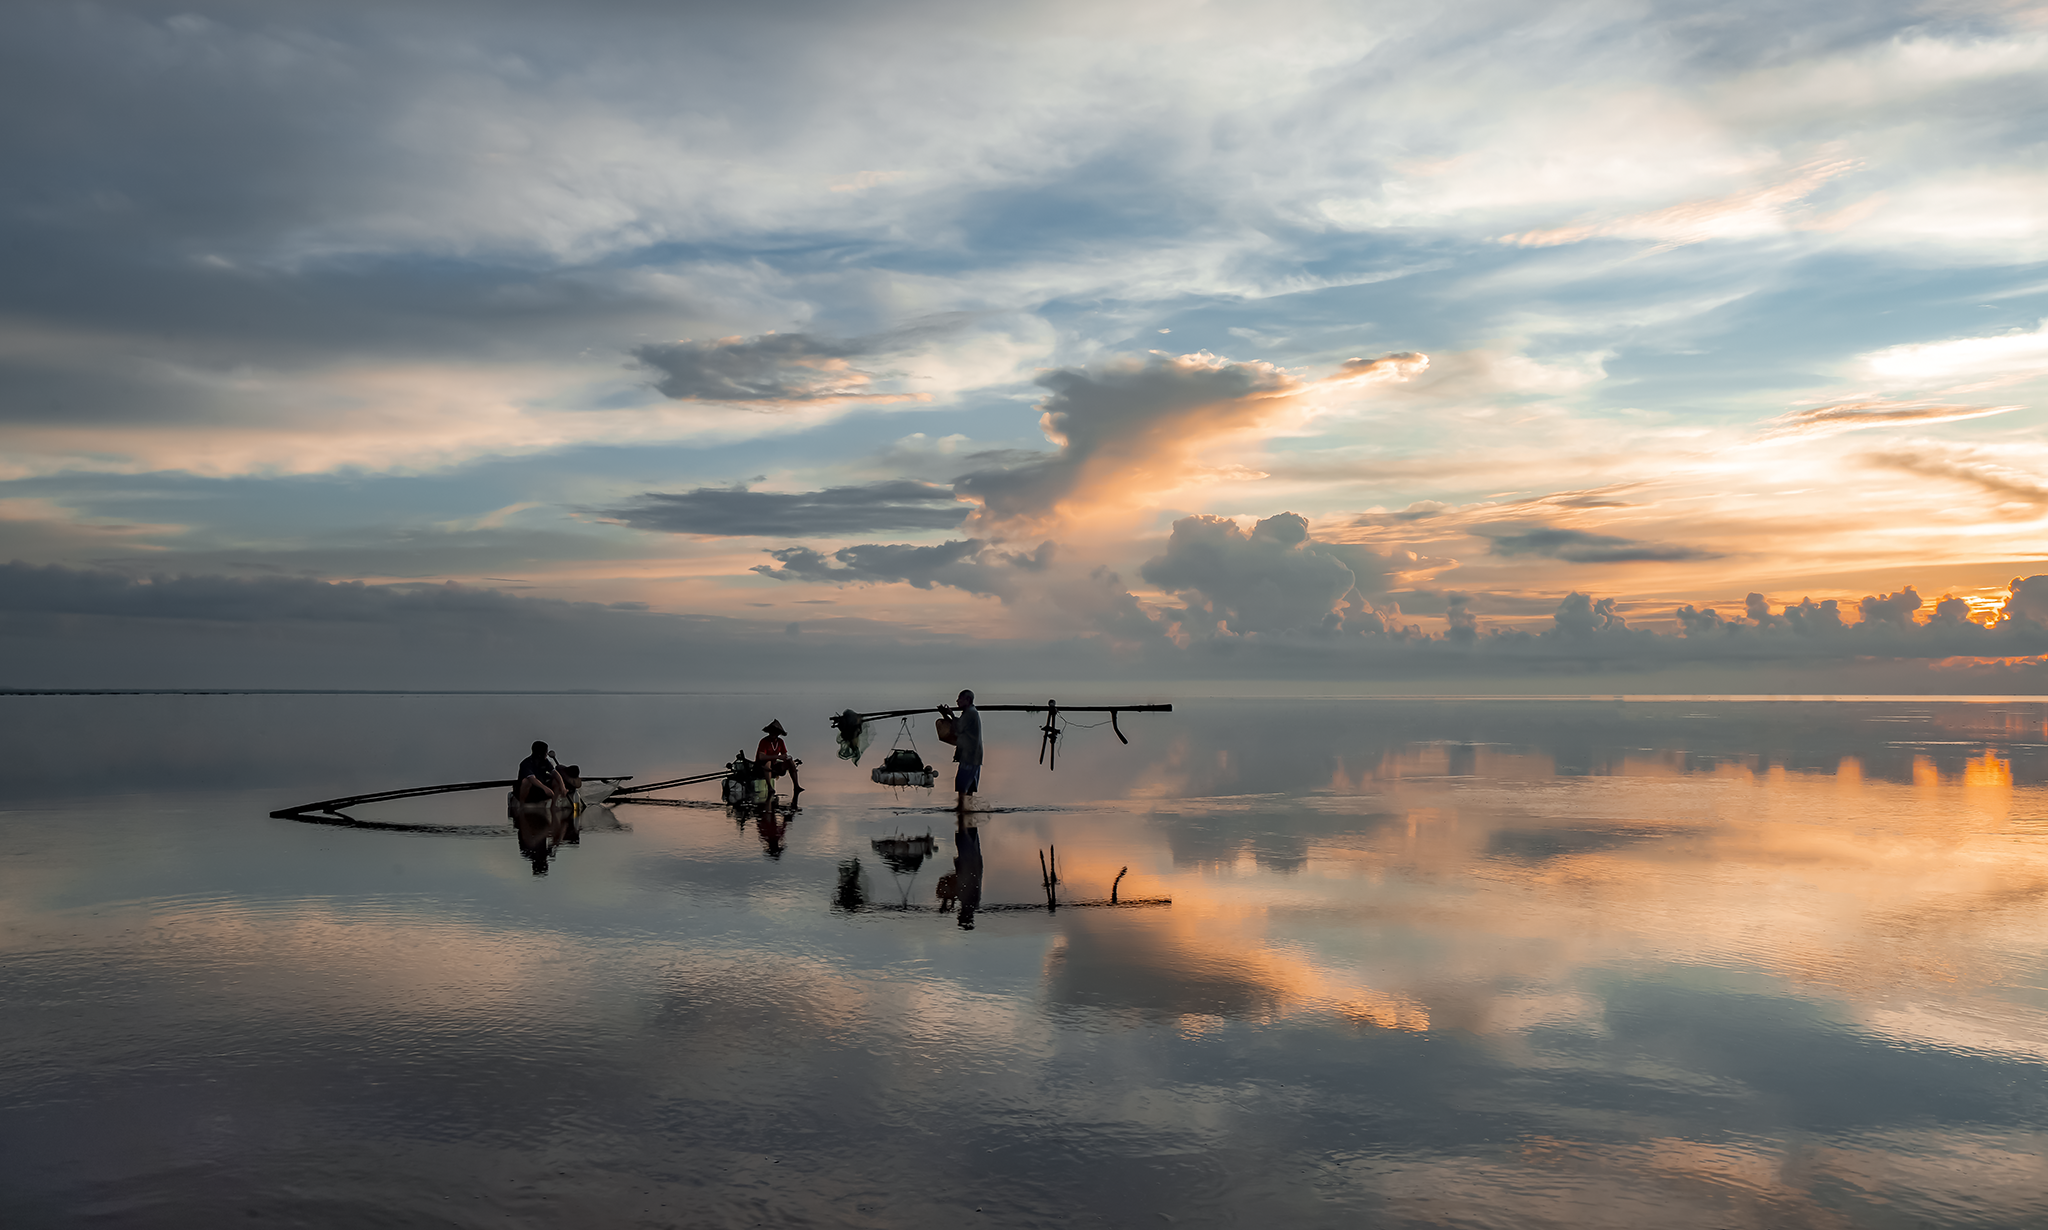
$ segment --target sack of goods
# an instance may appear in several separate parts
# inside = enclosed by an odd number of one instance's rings
[[[921,755],[913,749],[899,749],[891,750],[881,765],[871,771],[871,780],[878,784],[894,786],[915,786],[931,788],[936,779],[936,772],[923,762]]]
[[[939,740],[949,745],[957,744],[956,723],[953,718],[942,716],[935,720],[936,734]]]
[[[923,772],[927,770],[920,754],[912,749],[895,749],[888,754],[881,767],[886,770],[900,772]]]

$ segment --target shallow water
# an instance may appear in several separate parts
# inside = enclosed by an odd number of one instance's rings
[[[941,798],[868,785],[888,730],[857,769],[832,758],[825,715],[923,697],[142,696],[0,698],[0,734],[15,753],[0,892],[0,1197],[8,1226],[419,1225],[1123,1226],[1172,1223],[1430,1226],[2042,1226],[2048,1215],[2048,715],[2040,705],[1176,700],[1180,711],[1069,734],[1057,773],[1039,769],[1031,719],[991,714],[983,908],[968,931],[933,896],[956,840]],[[361,808],[357,818],[440,831],[370,830],[269,819],[269,810],[340,793],[505,775],[532,737],[552,738],[589,771],[666,777],[716,766],[779,715],[808,771],[802,809],[767,824],[711,805],[592,808],[575,834],[515,831],[496,791]],[[937,856],[906,872],[877,856],[874,839],[931,832]],[[1045,910],[1038,857],[1056,848],[1061,909]]]

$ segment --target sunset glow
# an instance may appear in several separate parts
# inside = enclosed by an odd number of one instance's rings
[[[13,204],[1,220],[17,258],[0,296],[0,558],[25,685],[127,682],[92,649],[104,635],[157,644],[197,683],[223,664],[194,632],[281,603],[340,609],[382,589],[380,613],[344,616],[383,647],[357,668],[315,662],[345,647],[307,620],[272,622],[304,655],[293,686],[380,670],[455,683],[496,669],[472,653],[417,655],[402,599],[420,585],[496,592],[493,638],[539,618],[607,684],[677,683],[675,672],[606,658],[624,640],[700,665],[774,652],[778,672],[817,676],[883,657],[1003,648],[1006,676],[1061,660],[1161,680],[1250,675],[1427,678],[1448,689],[1562,660],[1660,678],[1675,691],[1759,689],[1767,659],[1846,688],[1934,687],[1935,662],[1972,658],[1987,689],[2044,690],[2048,559],[2048,257],[2040,15],[2005,3],[1701,24],[1691,14],[1285,5],[1249,28],[1225,9],[1041,6],[933,23],[909,8],[811,14],[795,38],[776,21],[624,9],[569,29],[525,8],[461,27],[419,10],[52,3],[11,13]],[[152,578],[208,587],[217,603],[167,602]]]

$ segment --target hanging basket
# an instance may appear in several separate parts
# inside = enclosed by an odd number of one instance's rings
[[[881,764],[871,771],[871,780],[878,784],[895,787],[913,786],[931,789],[936,783],[937,771],[925,763],[920,753],[913,747],[892,747]],[[899,741],[908,734],[908,722],[906,718],[899,734]]]

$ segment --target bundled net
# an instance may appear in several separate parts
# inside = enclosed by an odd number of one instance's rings
[[[871,737],[865,721],[858,712],[849,709],[830,719],[836,731],[837,751],[840,758],[858,765],[861,756],[867,748]]]

